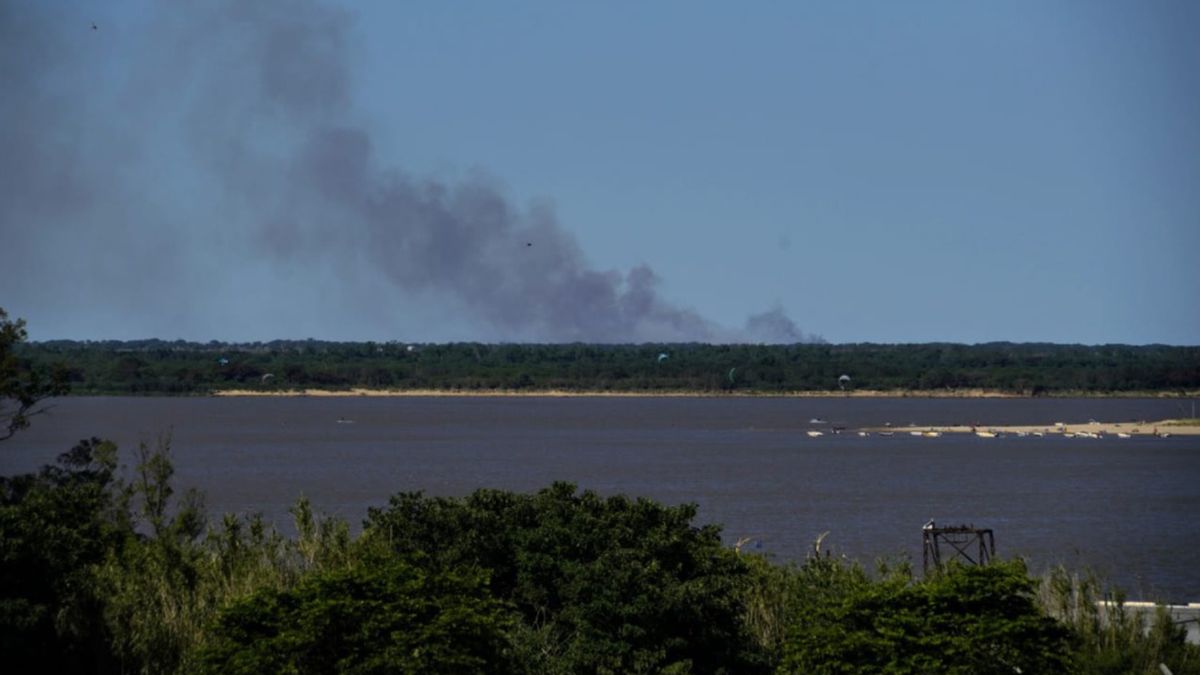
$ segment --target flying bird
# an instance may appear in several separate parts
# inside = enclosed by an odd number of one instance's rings
[[[98,27],[96,23],[94,22],[91,23],[91,28],[93,31],[98,30]]]

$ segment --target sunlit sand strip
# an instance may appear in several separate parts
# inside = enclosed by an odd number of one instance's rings
[[[276,390],[235,389],[214,391],[211,395],[225,397],[542,397],[561,398],[584,397],[631,398],[765,398],[778,397],[811,398],[846,397],[846,393],[828,392],[778,392],[724,391],[714,392],[692,391],[639,391],[526,389],[518,390],[494,389],[481,390],[475,389],[454,390],[436,389],[377,389],[356,388],[344,390],[310,389]],[[859,398],[865,393],[856,393]]]
[[[1200,436],[1200,424],[1181,420],[1161,420],[1150,422],[1129,422],[1121,423],[1105,422],[1070,424],[1028,425],[990,425],[914,426],[873,428],[865,431],[884,432],[890,431],[904,434],[916,432],[933,432],[976,435],[987,438],[999,435],[1033,435],[1073,437],[1106,437],[1117,438],[1139,436]]]
[[[471,389],[454,390],[438,389],[377,389],[359,388],[336,390],[310,388],[306,389],[229,389],[212,392],[216,396],[326,396],[341,397],[358,396],[391,397],[679,397],[706,398],[748,397],[763,398],[1023,398],[1021,394],[980,389],[937,390],[932,391],[890,390],[814,390],[779,392],[745,391],[647,391],[504,389],[489,390]],[[1123,392],[1101,395],[1084,392],[1061,392],[1054,397],[1095,397],[1174,398],[1182,395],[1178,392]],[[1189,392],[1183,396],[1200,396],[1200,392]]]
[[[454,390],[432,389],[375,389],[356,388],[344,390],[312,389],[270,390],[233,389],[215,391],[211,395],[225,397],[710,397],[736,395],[740,394],[727,394],[696,392],[626,392],[604,391],[542,390]]]

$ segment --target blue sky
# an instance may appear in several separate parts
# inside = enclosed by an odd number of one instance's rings
[[[520,340],[774,339],[817,334],[832,342],[1024,341],[1200,344],[1200,41],[1200,6],[1190,2],[834,3],[473,3],[296,3],[293,11],[240,12],[234,3],[198,3],[187,11],[150,2],[67,3],[48,10],[20,2],[0,18],[1,34],[25,36],[0,52],[0,76],[33,104],[0,103],[5,141],[31,153],[4,171],[23,171],[0,211],[0,264],[24,273],[0,281],[0,306],[28,319],[34,339],[77,338]],[[746,318],[767,311],[798,326],[764,336],[749,329]],[[438,217],[427,214],[431,183],[463,197]],[[466,237],[446,253],[439,226]],[[68,173],[83,198],[57,192]]]

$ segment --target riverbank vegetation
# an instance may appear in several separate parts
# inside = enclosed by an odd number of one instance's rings
[[[0,478],[0,649],[13,672],[176,673],[352,672],[623,673],[1157,673],[1160,662],[1177,674],[1200,673],[1200,652],[1163,613],[1147,625],[1133,612],[1098,613],[1096,601],[1113,598],[1093,580],[1060,570],[1035,580],[1018,559],[980,567],[953,566],[921,578],[902,562],[870,569],[815,547],[805,562],[784,564],[722,546],[717,526],[697,526],[695,506],[595,494],[561,482],[529,495],[488,489],[458,499],[403,492],[369,513],[360,534],[352,535],[346,522],[318,516],[303,498],[292,508],[295,535],[285,536],[253,514],[208,520],[200,494],[174,494],[168,438],[137,450],[132,468],[121,468],[114,444],[91,438],[36,473]]]
[[[229,389],[263,392],[364,389],[405,391],[510,392],[560,392],[762,394],[857,391],[928,393],[978,391],[1025,395],[1110,395],[1122,393],[1182,395],[1200,390],[1200,347],[1106,345],[1102,346],[997,343],[973,345],[949,344],[859,344],[729,345],[689,344],[595,345],[341,343],[309,340],[243,344],[144,341],[64,341],[18,344],[14,350],[27,372],[47,371],[60,364],[74,394],[206,394]]]

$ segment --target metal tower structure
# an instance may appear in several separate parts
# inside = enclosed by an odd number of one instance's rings
[[[934,521],[930,520],[923,527],[923,569],[927,574],[931,567],[939,568],[948,560],[959,559],[973,565],[986,565],[995,555],[994,537],[991,529],[977,528],[972,525],[963,525],[947,527],[937,527]]]

